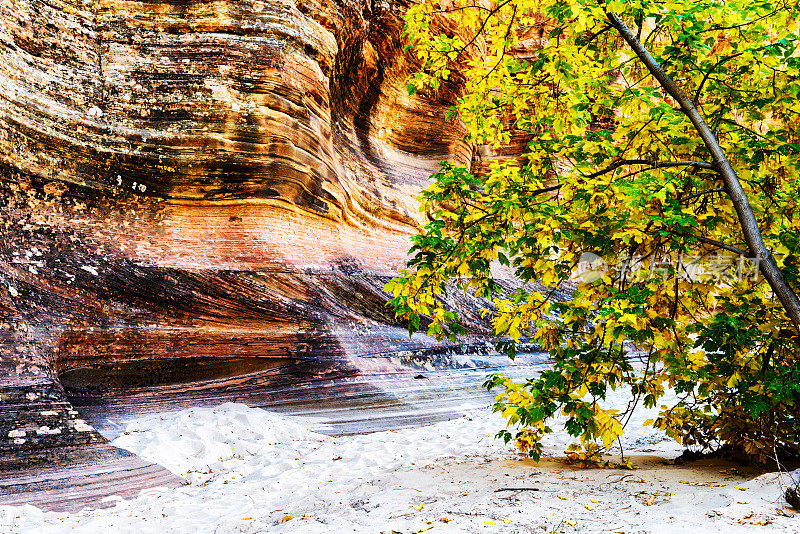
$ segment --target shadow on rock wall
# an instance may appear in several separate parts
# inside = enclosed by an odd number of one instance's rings
[[[460,126],[443,120],[460,89],[455,83],[434,96],[407,96],[401,83],[416,66],[398,42],[404,4],[375,2],[294,2],[98,0],[0,2],[0,330],[0,502],[31,502],[57,509],[75,507],[112,493],[129,495],[144,487],[178,483],[171,473],[111,446],[90,424],[145,411],[232,400],[267,406],[323,400],[377,389],[367,377],[412,372],[386,355],[433,346],[431,338],[408,336],[386,308],[382,286],[403,261],[418,215],[414,198],[442,158],[468,164],[474,155]],[[463,300],[464,316],[476,335],[486,334],[473,301]]]

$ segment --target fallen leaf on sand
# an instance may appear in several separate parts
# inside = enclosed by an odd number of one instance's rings
[[[294,519],[294,516],[288,515],[286,515],[282,518],[281,523],[283,523]]]
[[[420,511],[423,509],[424,505],[424,503],[420,503],[419,505],[414,507],[415,510]]]

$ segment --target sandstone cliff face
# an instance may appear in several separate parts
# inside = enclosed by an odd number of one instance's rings
[[[410,340],[384,305],[383,284],[404,261],[409,236],[420,219],[414,198],[441,159],[469,164],[473,154],[459,125],[444,120],[445,109],[459,94],[455,84],[435,96],[407,96],[401,84],[415,66],[398,41],[404,4],[377,1],[123,0],[0,0],[0,373],[0,466],[15,476],[5,478],[4,492],[18,501],[50,498],[59,491],[48,476],[25,468],[55,463],[75,476],[96,473],[98,464],[118,465],[131,489],[170,480],[167,472],[113,449],[82,419],[79,411],[149,409],[207,398],[248,400],[249,392],[332,377],[354,376],[395,369],[382,355],[432,344],[424,336]],[[480,321],[466,314],[469,323],[480,333]]]

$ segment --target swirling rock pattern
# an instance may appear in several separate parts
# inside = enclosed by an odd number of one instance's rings
[[[459,95],[457,82],[434,95],[406,95],[401,82],[416,66],[399,41],[403,4],[378,0],[0,0],[0,420],[0,502],[34,502],[56,509],[74,507],[106,495],[176,482],[167,471],[112,447],[80,414],[104,415],[231,399],[278,405],[287,398],[319,399],[371,387],[358,377],[414,372],[388,356],[433,345],[424,335],[410,339],[385,306],[382,286],[404,259],[409,236],[420,219],[414,198],[441,159],[469,164],[474,154],[459,125],[445,120],[446,107]],[[472,302],[458,303],[476,336],[486,332]],[[325,381],[327,389],[306,386]]]

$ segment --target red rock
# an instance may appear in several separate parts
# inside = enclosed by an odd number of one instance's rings
[[[383,356],[434,345],[424,335],[410,339],[386,308],[382,286],[405,258],[409,238],[420,218],[414,199],[441,159],[469,163],[474,155],[461,127],[443,118],[460,89],[453,83],[435,95],[407,95],[402,84],[416,63],[404,54],[399,40],[402,7],[372,2],[292,2],[105,0],[18,0],[0,3],[0,452],[0,502],[30,502],[56,509],[73,508],[108,495],[177,481],[167,471],[113,448],[78,413],[110,415],[232,399],[266,405],[357,392],[370,381],[336,382],[345,378],[413,373]],[[463,296],[465,320],[477,335],[485,332],[473,304]],[[327,380],[325,389],[299,388]]]

